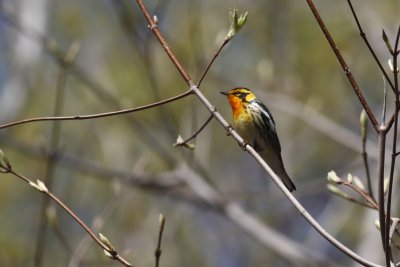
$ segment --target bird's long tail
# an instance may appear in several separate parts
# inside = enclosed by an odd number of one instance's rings
[[[281,158],[279,154],[274,153],[269,150],[265,150],[260,152],[259,152],[262,157],[266,162],[272,169],[281,179],[284,184],[290,192],[296,190],[296,187],[288,175],[283,164],[282,158]]]

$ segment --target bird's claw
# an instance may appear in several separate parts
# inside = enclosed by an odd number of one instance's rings
[[[248,150],[246,149],[247,143],[243,140],[241,141],[238,142],[238,143],[241,148],[242,146],[243,151],[244,151]]]
[[[230,125],[229,125],[225,127],[227,131],[227,136],[230,136],[232,134],[230,132],[234,130],[232,126]]]

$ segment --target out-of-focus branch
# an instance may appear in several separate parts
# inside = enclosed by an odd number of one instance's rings
[[[77,64],[71,64],[65,61],[65,52],[62,50],[54,39],[45,35],[28,25],[22,24],[17,20],[15,13],[9,6],[0,1],[0,18],[9,25],[18,31],[26,37],[41,44],[45,52],[53,58],[61,66],[65,64],[69,65],[69,72],[76,77],[100,100],[112,109],[121,110],[122,106],[118,98],[113,95],[111,89],[106,87],[91,77],[83,67]],[[160,155],[160,158],[164,160],[166,164],[172,167],[175,163],[166,149],[152,133],[146,129],[142,122],[134,117],[124,117],[129,123],[127,124],[134,128],[134,132],[147,143],[150,148]]]
[[[128,184],[127,179],[122,179],[122,177],[116,176],[105,176],[109,179],[112,177],[113,181],[114,194],[102,211],[101,213],[96,216],[93,220],[92,225],[92,229],[98,232],[100,232],[106,223],[112,216],[115,211],[127,197],[127,191],[130,190],[130,187],[124,185]],[[88,235],[83,238],[75,248],[74,252],[72,254],[67,267],[78,267],[82,262],[83,257],[86,254],[92,243],[92,239]],[[132,175],[136,172],[142,172],[143,170],[145,160],[139,159],[135,165],[131,174],[124,174],[127,176]],[[82,160],[68,157],[74,161],[80,162],[84,166]],[[98,166],[99,168],[104,170],[105,168],[101,166]],[[65,157],[62,162],[66,161]],[[73,162],[72,165],[76,166]],[[106,173],[108,171],[103,171]]]
[[[310,107],[289,96],[283,94],[277,93],[259,91],[257,94],[261,96],[265,95],[265,99],[269,99],[272,100],[268,102],[269,106],[278,110],[282,111],[303,121],[312,127],[340,144],[357,152],[361,151],[359,144],[360,140],[359,135],[337,123],[328,117],[322,114]],[[373,152],[378,150],[378,144],[367,141],[368,146],[369,146]],[[371,153],[370,158],[378,159],[378,153]],[[386,152],[391,152],[388,148]]]
[[[54,116],[59,116],[63,113],[66,79],[68,66],[75,61],[80,49],[80,44],[76,42],[71,45],[69,52],[64,56],[66,64],[59,66],[59,75],[58,73],[56,96],[54,110]],[[58,148],[60,139],[61,127],[61,122],[53,122],[51,126],[50,143],[47,155],[45,172],[43,181],[51,191],[52,189],[54,171],[58,158]],[[42,259],[45,246],[48,221],[46,214],[46,211],[49,207],[50,199],[43,194],[40,210],[39,219],[39,228],[37,234],[34,262],[35,266],[36,267],[42,266]]]
[[[235,203],[226,199],[202,177],[196,172],[185,165],[179,167],[173,171],[156,174],[151,174],[140,171],[140,173],[119,170],[105,167],[104,164],[99,164],[95,162],[72,155],[66,152],[61,155],[58,162],[59,166],[69,169],[74,168],[77,172],[81,172],[100,180],[110,181],[110,179],[118,179],[121,183],[138,188],[149,193],[166,195],[178,201],[183,201],[192,205],[209,209],[223,215],[225,211],[230,215],[225,215],[227,219],[233,222],[241,229],[264,246],[282,257],[292,261],[297,266],[308,267],[313,266],[317,267],[321,266],[338,267],[336,264],[325,257],[292,240],[273,229],[264,223]],[[6,140],[8,147],[23,151],[27,155],[37,158],[43,156],[39,150],[27,144],[23,145],[19,142],[15,142],[12,138],[7,138],[3,135],[1,140]],[[73,264],[77,258],[82,256],[76,255],[73,262],[71,257],[70,267],[77,266]],[[94,225],[94,230],[98,231],[101,229]],[[85,246],[77,247],[85,251]],[[224,204],[227,208],[221,208]]]
[[[274,252],[277,253],[286,259],[290,261],[296,266],[337,266],[335,263],[330,261],[320,254],[313,251],[309,250],[300,244],[293,241],[285,236],[266,226],[258,219],[247,212],[237,204],[226,199],[215,189],[207,183],[195,172],[184,165],[181,165],[175,172],[176,177],[181,181],[183,181],[195,194],[212,207],[224,215],[237,225],[244,231]]]

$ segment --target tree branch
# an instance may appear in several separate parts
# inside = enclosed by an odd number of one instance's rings
[[[347,77],[353,89],[353,90],[367,114],[373,126],[378,133],[379,131],[379,125],[377,120],[375,116],[369,106],[363,94],[353,76],[347,64],[343,58],[339,50],[331,36],[322,19],[319,14],[319,13],[312,0],[306,0],[313,14],[321,29],[332,49],[339,62]]]
[[[398,28],[395,44],[395,47],[393,57],[393,70],[394,80],[395,102],[394,123],[393,136],[391,164],[389,177],[389,181],[387,197],[386,220],[386,226],[385,224],[386,234],[385,238],[386,254],[386,259],[392,256],[390,244],[391,235],[389,232],[391,220],[391,209],[392,195],[392,191],[394,176],[394,172],[396,161],[397,141],[398,125],[399,103],[400,105],[398,78],[398,70],[397,72],[398,64],[398,60],[400,32],[400,25]]]
[[[90,119],[101,118],[106,117],[135,112],[151,108],[169,103],[185,97],[193,93],[189,89],[188,91],[167,99],[157,102],[142,106],[138,107],[109,112],[86,115],[61,116],[55,116],[31,118],[0,125],[0,129],[6,128],[22,124],[41,121],[52,121],[75,120],[85,120]]]
[[[389,77],[379,60],[374,50],[371,46],[366,36],[365,32],[364,32],[357,16],[353,7],[351,0],[347,0],[348,4],[350,8],[359,30],[360,35],[364,41],[373,57],[382,73],[392,89],[395,93],[395,87]]]
[[[105,252],[107,252],[110,258],[119,262],[125,266],[129,267],[133,267],[133,265],[119,255],[117,251],[109,244],[104,243],[78,216],[66,205],[56,196],[50,192],[44,183],[38,180],[36,183],[11,168],[11,165],[5,166],[0,163],[1,168],[3,173],[9,173],[19,178],[30,185],[32,187],[51,198],[54,202],[73,218],[91,237]]]
[[[147,21],[149,27],[176,67],[190,88],[190,89],[200,100],[217,120],[229,133],[233,138],[241,144],[245,142],[244,141],[237,132],[233,129],[216,109],[201,92],[191,79],[189,75],[172,52],[150,15],[142,0],[136,0],[137,3]],[[274,182],[306,220],[327,240],[344,253],[356,261],[366,266],[376,267],[381,266],[366,260],[345,246],[327,232],[305,209],[287,189],[283,184],[280,179],[250,145],[246,145],[246,151],[258,161],[274,181]],[[346,66],[345,71],[351,82],[352,80],[356,87],[353,87],[363,104],[366,111],[374,125],[374,127],[378,125],[376,120],[363,96],[353,78],[346,65],[343,66]],[[340,55],[340,59],[344,62]]]

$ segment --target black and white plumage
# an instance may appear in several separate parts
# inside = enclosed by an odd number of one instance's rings
[[[250,144],[260,155],[271,168],[282,180],[290,192],[296,189],[296,188],[285,169],[281,155],[281,145],[277,133],[274,119],[266,106],[256,97],[252,91],[246,88],[235,88],[226,93],[222,93],[227,96],[233,112],[235,130],[239,133],[246,143]]]

